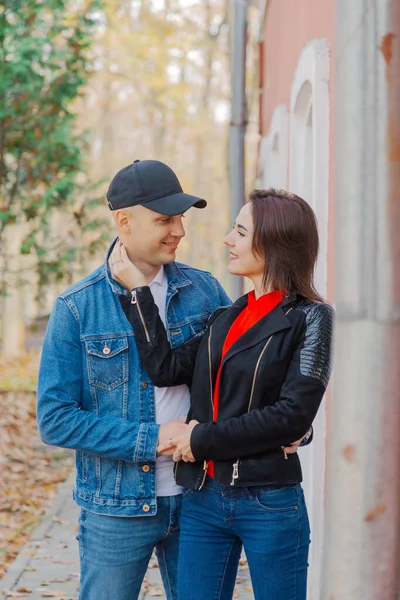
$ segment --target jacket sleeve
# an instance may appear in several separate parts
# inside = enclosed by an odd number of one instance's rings
[[[313,426],[311,424],[311,426],[305,435],[300,444],[300,447],[303,447],[308,445],[312,442],[314,434]]]
[[[326,389],[331,373],[331,356],[333,321],[333,310],[328,304],[315,304],[306,315],[306,328],[295,352],[277,402],[261,409],[255,409],[239,417],[234,417],[222,422],[213,422],[196,425],[191,435],[191,449],[196,460],[219,460],[236,458],[273,450],[283,445],[288,446],[293,441],[301,438],[310,428]]]
[[[135,288],[135,303],[131,302],[130,296],[120,296],[120,302],[125,313],[134,330],[136,343],[143,366],[155,386],[161,387],[174,386],[184,384],[191,386],[193,373],[197,352],[207,329],[202,331],[182,345],[174,349],[170,345],[165,328],[160,318],[158,309],[148,286]]]
[[[232,302],[227,294],[224,289],[218,281],[213,276],[213,279],[215,283],[217,289],[219,302],[219,307],[223,308],[225,307],[229,307],[232,303]]]
[[[98,415],[81,409],[82,383],[84,375],[82,349],[77,317],[65,300],[59,298],[50,318],[43,346],[39,376],[37,411],[38,426],[42,441],[47,444],[68,448],[72,448],[110,459],[134,462],[155,461],[159,429],[159,425],[152,423],[138,423],[115,417]]]

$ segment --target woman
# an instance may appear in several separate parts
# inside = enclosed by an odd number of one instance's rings
[[[181,517],[180,557],[178,576],[180,600],[226,600],[232,598],[242,544],[246,552],[256,600],[305,600],[310,532],[301,481],[301,467],[297,453],[287,454],[284,448],[308,431],[316,414],[329,380],[333,314],[332,308],[323,302],[313,286],[313,274],[318,252],[318,234],[315,216],[309,205],[298,196],[277,190],[254,190],[224,242],[230,248],[229,273],[249,277],[255,290],[240,298],[231,307],[218,310],[210,319],[207,329],[179,348],[172,349],[143,275],[129,261],[123,248],[118,247],[113,261],[122,266],[113,275],[132,291],[132,301],[121,301],[135,332],[137,345],[146,370],[156,386],[191,385],[191,405],[186,431],[157,450],[175,455],[177,483],[184,487]]]

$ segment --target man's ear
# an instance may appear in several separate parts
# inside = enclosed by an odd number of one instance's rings
[[[115,224],[116,222],[117,227],[126,233],[130,233],[130,222],[129,215],[128,211],[127,211],[123,209],[117,209],[114,214]]]

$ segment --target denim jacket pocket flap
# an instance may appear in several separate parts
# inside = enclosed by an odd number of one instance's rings
[[[126,336],[112,338],[111,337],[94,340],[89,340],[85,342],[86,346],[86,354],[88,370],[89,384],[107,391],[111,391],[124,383],[128,381],[129,366],[128,351],[129,347],[128,340]]]
[[[192,335],[194,335],[198,334],[204,330],[206,329],[208,320],[208,315],[202,315],[193,320],[190,324],[190,328]]]
[[[110,338],[106,340],[102,340],[88,341],[86,343],[87,353],[96,357],[104,359],[108,359],[112,358],[121,352],[128,349],[128,341],[126,337],[122,338]]]

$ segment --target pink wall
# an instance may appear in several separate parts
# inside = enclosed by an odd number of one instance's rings
[[[262,83],[264,91],[261,126],[262,136],[267,134],[273,110],[277,105],[290,102],[290,90],[297,63],[303,46],[313,38],[326,38],[333,50],[334,12],[334,0],[282,0],[270,0],[267,4],[264,26],[263,41],[262,72]]]
[[[330,164],[329,182],[328,273],[328,297],[332,302],[334,295],[333,283],[334,265],[333,239],[334,233],[334,187],[333,183],[334,167],[334,119],[335,115],[334,104],[334,55],[334,24],[335,0],[268,0],[266,9],[261,48],[260,74],[263,92],[260,109],[260,132],[263,136],[267,134],[274,109],[281,104],[286,104],[290,108],[290,93],[296,67],[303,47],[311,40],[317,38],[324,38],[328,40],[331,50],[330,79]]]

